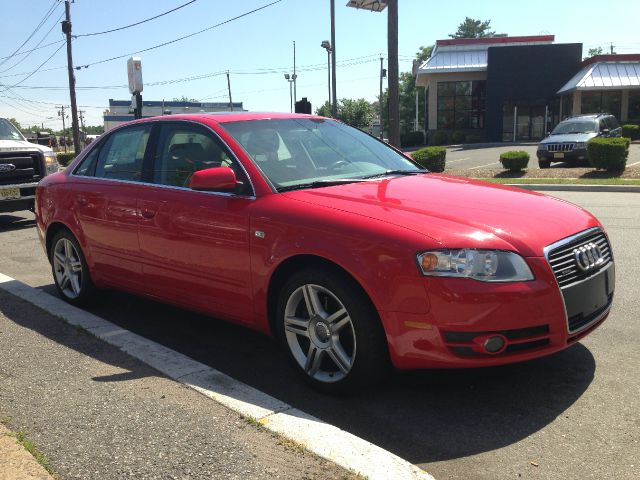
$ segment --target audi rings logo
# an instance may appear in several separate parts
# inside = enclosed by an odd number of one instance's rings
[[[16,169],[16,166],[12,164],[0,164],[0,172],[10,172]]]
[[[604,262],[604,257],[600,247],[596,244],[591,242],[580,247],[574,249],[573,252],[576,263],[578,267],[581,271],[586,272],[595,268]]]

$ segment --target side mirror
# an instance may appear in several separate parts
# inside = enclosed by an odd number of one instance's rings
[[[232,192],[234,191],[238,182],[234,172],[230,167],[214,167],[211,168],[200,170],[193,173],[189,182],[189,188],[199,191],[209,191]]]

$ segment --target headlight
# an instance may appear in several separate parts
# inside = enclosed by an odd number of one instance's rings
[[[460,249],[458,250],[444,250],[421,252],[417,257],[419,267],[423,275],[468,278],[488,282],[513,282],[534,280],[533,275],[526,262],[520,255],[511,252],[492,250]]]
[[[574,148],[577,149],[586,149],[586,142],[576,142]]]
[[[545,144],[539,144],[538,146],[538,150],[546,151],[548,148],[549,147]]]
[[[46,171],[47,175],[58,172],[59,170],[59,165],[57,161],[57,157],[55,152],[47,152],[43,154],[45,163]]]

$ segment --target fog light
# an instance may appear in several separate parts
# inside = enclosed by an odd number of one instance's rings
[[[492,335],[484,340],[483,345],[484,350],[488,353],[493,354],[499,353],[505,349],[506,345],[506,338],[501,335]]]

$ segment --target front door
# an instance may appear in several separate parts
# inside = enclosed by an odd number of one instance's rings
[[[139,202],[140,219],[139,233],[143,262],[143,273],[148,289],[156,297],[222,317],[245,323],[253,322],[253,305],[251,300],[249,244],[250,210],[254,202],[254,197],[241,167],[213,132],[204,127],[184,122],[168,122],[162,124],[154,158],[153,185],[144,185]],[[187,188],[190,176],[196,170],[222,166],[230,166],[244,183],[235,194],[217,192],[198,192]]]

